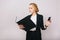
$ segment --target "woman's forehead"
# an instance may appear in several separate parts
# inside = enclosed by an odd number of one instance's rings
[[[29,7],[35,7],[33,5],[29,5]]]

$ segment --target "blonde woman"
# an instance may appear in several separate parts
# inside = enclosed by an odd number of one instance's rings
[[[44,30],[46,30],[49,25],[51,24],[51,20],[47,20],[44,28],[43,17],[43,15],[38,14],[39,10],[37,6],[38,5],[34,3],[30,3],[29,6],[29,12],[32,13],[21,20],[16,23],[19,25],[19,28],[25,30],[27,32],[26,36],[26,40],[42,40],[41,35],[41,29]]]

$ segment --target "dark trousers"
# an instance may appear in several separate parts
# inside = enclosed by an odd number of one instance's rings
[[[28,31],[26,35],[26,40],[42,40],[41,37],[41,32],[39,31]]]

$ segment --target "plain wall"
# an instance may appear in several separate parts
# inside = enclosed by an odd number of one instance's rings
[[[19,17],[19,20],[30,14],[28,11],[28,9],[29,3],[33,2],[39,5],[38,6],[38,7],[40,11],[39,14],[42,13],[40,14],[44,15],[44,23],[48,18],[50,15],[52,18],[52,22],[50,26],[49,26],[47,30],[42,30],[42,39],[45,40],[59,40],[60,38],[60,17],[59,19],[60,15],[59,13],[60,13],[59,9],[60,11],[60,7],[59,3],[60,5],[60,0],[0,0],[0,40],[25,40],[26,38],[26,32],[23,30],[19,29],[16,23],[15,24],[16,17]]]

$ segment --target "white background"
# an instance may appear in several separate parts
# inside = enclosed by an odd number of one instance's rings
[[[0,0],[0,40],[25,40],[26,38],[26,32],[22,30],[20,30],[15,22],[16,16],[20,18],[21,19],[29,14],[28,9],[28,7],[29,3],[33,2],[37,4],[38,4],[39,10],[40,10],[39,15],[40,13],[44,15],[44,23],[46,19],[47,20],[50,15],[52,18],[52,22],[50,26],[49,26],[47,30],[43,30],[42,33],[42,39],[45,40],[59,40],[60,38],[60,13],[59,15],[60,11],[58,10],[60,10],[59,6],[60,7],[59,3],[60,4],[60,2],[59,2],[60,0],[4,0]]]

